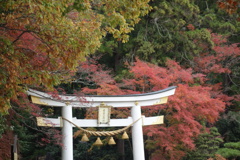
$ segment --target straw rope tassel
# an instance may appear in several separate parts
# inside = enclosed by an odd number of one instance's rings
[[[67,119],[63,117],[61,118],[63,119],[74,125],[74,126],[88,134],[96,136],[113,136],[119,134],[123,132],[129,128],[135,123],[142,118],[143,117],[141,117],[129,125],[121,129],[120,129],[113,131],[91,131],[84,129],[83,128],[79,126]]]

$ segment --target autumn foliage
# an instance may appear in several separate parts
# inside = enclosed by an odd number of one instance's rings
[[[229,45],[225,43],[227,42],[226,37],[212,33],[212,35],[211,33],[212,39],[215,45],[213,48],[213,50],[214,52],[207,53],[203,53],[200,55],[201,56],[195,57],[196,66],[193,70],[200,71],[203,73],[226,73],[230,74],[231,73],[231,69],[238,64],[240,53],[240,48],[239,48],[237,43]]]
[[[239,19],[239,0],[223,0],[217,1],[218,8],[210,8],[211,1],[198,2],[199,6],[192,1],[170,1],[152,2],[152,4],[157,3],[151,14],[147,13],[153,8],[148,4],[149,0],[131,1],[127,0],[113,1],[106,0],[96,1],[86,0],[82,1],[72,0],[53,1],[49,0],[18,0],[14,1],[6,0],[1,3],[0,12],[0,114],[9,112],[8,120],[23,129],[27,126],[34,133],[42,132],[40,136],[35,135],[29,141],[37,139],[37,145],[42,146],[51,143],[60,145],[61,135],[54,129],[45,130],[36,128],[35,116],[41,115],[42,109],[30,103],[24,93],[29,87],[38,87],[50,90],[63,82],[78,86],[81,94],[104,95],[117,95],[145,93],[160,90],[172,86],[177,86],[175,95],[169,97],[168,103],[161,105],[142,107],[142,113],[146,116],[164,115],[165,123],[161,125],[144,127],[145,146],[149,153],[152,160],[177,160],[184,156],[187,151],[195,148],[194,140],[202,131],[202,126],[211,127],[218,119],[220,114],[225,108],[240,100],[238,88],[239,84],[239,68],[240,52],[239,43],[231,43],[227,41],[227,37],[210,31],[220,31],[235,39],[238,31],[238,23],[230,23],[233,17]],[[119,48],[109,48],[114,52],[110,54],[122,59],[126,58],[128,62],[122,66],[122,72],[113,78],[112,71],[107,69],[104,65],[97,63],[100,57],[88,56],[96,51],[105,40],[114,37],[117,42]],[[137,38],[129,44],[123,46],[129,39],[130,32],[134,30],[134,26],[140,21],[140,16],[149,14],[140,30],[136,29]],[[130,113],[128,108],[111,109],[113,118],[127,117]],[[0,147],[5,153],[6,158],[10,156],[3,144],[11,143],[13,135],[12,130],[5,134]],[[96,112],[91,109],[86,112],[86,118],[96,118]],[[147,63],[141,59],[154,62],[155,64]],[[217,20],[219,8],[221,20]],[[27,120],[31,125],[25,123],[25,116]],[[227,15],[226,19],[222,15]],[[101,39],[107,35],[106,39]],[[201,7],[205,9],[200,11]]]
[[[220,112],[224,111],[225,103],[211,94],[212,88],[201,85],[205,80],[204,75],[200,74],[193,74],[191,69],[184,69],[174,61],[170,60],[167,63],[167,68],[163,68],[155,66],[152,66],[138,60],[130,70],[136,75],[137,82],[133,79],[133,83],[137,83],[140,84],[141,88],[145,88],[147,83],[151,88],[155,89],[153,91],[162,89],[172,85],[178,86],[175,95],[170,97],[167,104],[160,106],[143,107],[143,112],[148,116],[155,114],[163,113],[165,116],[165,124],[161,126],[150,126],[145,128],[144,131],[149,138],[146,142],[147,144],[147,148],[154,150],[152,157],[152,159],[180,159],[181,155],[184,155],[184,149],[193,149],[194,147],[193,139],[201,132],[202,122],[214,123],[219,116]],[[138,75],[142,70],[145,74],[141,76]],[[155,142],[156,143],[151,147],[151,142]],[[162,112],[158,111],[162,109]],[[156,149],[153,149],[154,145]],[[139,82],[145,82],[143,83],[138,83]]]
[[[142,60],[137,59],[133,66],[128,64],[130,75],[126,76],[122,81],[118,82],[115,81],[108,76],[108,80],[99,79],[95,82],[96,88],[92,88],[85,87],[82,91],[88,94],[98,94],[111,93],[112,95],[117,94],[126,94],[143,93],[160,90],[174,85],[178,87],[174,96],[170,96],[167,104],[154,106],[149,106],[142,107],[142,111],[145,116],[149,116],[162,114],[165,115],[165,124],[158,126],[149,126],[144,128],[144,133],[148,138],[145,143],[148,150],[152,152],[152,159],[170,159],[175,160],[180,159],[188,149],[194,149],[194,139],[201,133],[202,123],[206,123],[213,124],[218,119],[220,112],[224,111],[225,106],[225,102],[216,95],[214,88],[208,85],[204,86],[206,81],[205,75],[198,73],[194,74],[192,69],[184,69],[176,62],[172,60],[168,60],[165,67],[161,67],[141,61]],[[127,112],[122,111],[118,112],[114,110],[114,113],[123,115],[123,113],[127,114]],[[89,68],[101,68],[99,64],[94,67]],[[89,72],[90,76],[95,80],[94,76],[94,75]],[[100,74],[105,72],[99,72]]]
[[[237,0],[222,0],[218,2],[218,7],[226,11],[227,13],[232,14],[237,12],[239,6],[237,5],[239,5],[239,1]]]
[[[3,12],[1,15],[0,36],[1,52],[0,60],[1,58],[1,106],[0,108],[1,112],[6,112],[9,107],[9,102],[11,98],[16,98],[20,92],[25,90],[24,86],[32,85],[37,86],[44,86],[49,88],[57,84],[61,81],[65,74],[74,69],[76,62],[83,59],[86,54],[99,45],[99,43],[89,43],[91,37],[100,38],[101,36],[99,29],[99,22],[97,17],[95,17],[89,22],[85,23],[84,21],[78,22],[73,20],[70,16],[66,15],[63,16],[63,13],[70,4],[64,1],[59,2],[37,1],[15,1],[12,4],[9,0],[2,4],[1,9]],[[90,29],[92,34],[82,34],[82,31],[79,29],[80,25],[83,30],[85,26]]]
[[[39,86],[51,89],[53,86],[67,80],[75,70],[79,61],[83,61],[86,55],[93,53],[100,45],[100,40],[108,33],[120,41],[125,42],[128,40],[128,34],[132,31],[135,24],[139,22],[141,16],[146,15],[151,8],[148,4],[149,0],[143,0],[135,2],[126,0],[118,1],[96,1],[98,2],[69,0],[57,1],[45,0],[41,1],[31,0],[26,0],[8,1],[2,1],[0,8],[0,46],[0,57],[1,69],[0,73],[1,77],[0,86],[0,112],[5,114],[10,107],[10,100],[17,97],[19,93],[26,90],[28,86]]]

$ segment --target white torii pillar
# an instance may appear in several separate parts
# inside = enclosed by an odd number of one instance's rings
[[[62,131],[62,135],[64,136],[62,140],[63,145],[62,150],[62,160],[73,160],[73,131],[72,124],[71,124],[64,120],[63,123]],[[72,118],[72,107],[71,105],[67,105],[67,106],[62,107],[62,116],[66,118],[67,119],[71,120]]]
[[[145,125],[150,125],[163,123],[163,116],[149,117],[145,117],[141,115],[141,106],[147,106],[166,103],[169,96],[174,95],[176,87],[174,86],[159,91],[142,94],[125,95],[109,96],[88,96],[84,97],[84,101],[80,101],[79,97],[73,96],[59,95],[58,100],[49,94],[30,89],[28,92],[32,99],[32,102],[38,104],[51,106],[56,107],[62,107],[62,116],[67,119],[71,121],[81,127],[106,127],[123,126],[127,126],[134,122],[135,122],[132,126],[132,134],[133,154],[134,160],[145,160],[144,150],[144,146],[142,126]],[[72,107],[96,107],[103,103],[108,106],[117,107],[131,107],[131,116],[127,119],[111,119],[109,124],[98,124],[96,120],[77,120],[72,117]],[[73,133],[72,125],[65,120],[63,120],[62,131],[63,137],[64,135],[63,141],[62,156],[62,160],[73,160],[73,141],[72,137]],[[42,124],[49,126],[52,126],[52,124],[56,124],[53,126],[57,127],[61,126],[60,122],[60,118],[56,119],[50,118],[41,118]],[[137,120],[142,117],[142,120]]]
[[[142,125],[142,121],[138,121],[137,122],[138,118],[141,117],[141,108],[136,101],[136,106],[132,107],[131,110],[131,115],[133,119],[133,121],[137,121],[133,126],[132,127],[132,138],[133,150],[133,154],[134,160],[144,160],[145,158],[144,145],[143,134]]]

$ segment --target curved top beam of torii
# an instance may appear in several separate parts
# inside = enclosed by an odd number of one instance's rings
[[[132,107],[136,105],[142,106],[146,106],[159,104],[166,103],[167,101],[167,97],[174,94],[176,89],[176,86],[172,86],[165,89],[153,92],[140,94],[124,95],[109,95],[105,96],[101,95],[93,95],[95,96],[90,95],[82,97],[79,97],[71,95],[72,96],[66,95],[61,95],[57,96],[60,98],[55,98],[49,94],[31,89],[30,88],[27,92],[31,97],[33,102],[37,104],[46,105],[56,107],[61,107],[69,105],[71,105],[74,107],[94,107],[98,106],[102,103],[109,106],[116,107]]]

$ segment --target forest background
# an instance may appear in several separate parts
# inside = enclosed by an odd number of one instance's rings
[[[30,88],[48,92],[52,94],[101,95],[112,95],[145,93],[166,88],[173,85],[178,87],[175,95],[170,97],[167,104],[151,107],[146,106],[141,109],[145,116],[165,115],[164,125],[144,127],[144,134],[146,159],[156,160],[161,159],[171,160],[186,159],[240,159],[240,153],[240,63],[240,50],[239,46],[240,38],[240,32],[239,1],[235,0],[210,1],[190,0],[160,0],[156,1],[140,0],[133,1],[123,0],[115,1],[101,0],[65,0],[59,1],[41,0],[25,0],[17,1],[8,0],[1,1],[0,12],[0,42],[1,46],[0,65],[0,118],[0,159],[10,159],[14,135],[18,135],[18,142],[19,156],[23,159],[29,160],[38,158],[61,159],[61,129],[40,127],[36,124],[36,116],[57,117],[61,115],[59,108],[33,105],[29,100],[26,91]],[[78,140],[82,137],[74,136],[74,159],[97,159],[132,159],[131,141],[122,141],[119,136],[113,137],[118,141],[116,146],[105,145],[99,149],[91,146],[97,137],[90,137],[90,143],[82,143]],[[96,118],[96,110],[92,109],[75,109],[73,115],[78,118]],[[123,118],[129,116],[129,110],[125,108],[112,110],[111,117],[116,118]]]

